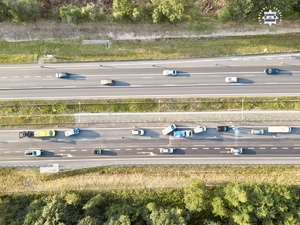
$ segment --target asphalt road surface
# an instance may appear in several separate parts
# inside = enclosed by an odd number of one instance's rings
[[[215,127],[208,127],[207,132],[196,134],[188,138],[176,138],[171,135],[163,136],[161,133],[162,128],[152,127],[145,127],[145,136],[132,136],[130,128],[98,128],[82,129],[79,135],[67,137],[64,136],[64,130],[57,130],[57,135],[52,138],[24,138],[18,139],[18,130],[0,131],[1,138],[0,143],[0,162],[1,166],[40,165],[48,165],[52,163],[57,163],[64,164],[69,167],[77,165],[86,166],[90,164],[95,165],[121,164],[137,162],[135,164],[171,164],[189,163],[189,162],[207,164],[222,163],[223,158],[225,163],[231,164],[268,163],[288,163],[299,164],[299,160],[294,160],[300,157],[300,145],[299,143],[300,127],[292,127],[292,133],[287,133],[275,134],[267,132],[267,127],[259,127],[265,130],[265,135],[253,135],[249,132],[253,127],[236,127],[232,128],[227,132],[217,132]],[[44,151],[42,157],[33,157],[24,155],[25,150],[40,149]],[[158,148],[167,148],[170,147],[175,148],[174,154],[161,154]],[[230,154],[230,148],[243,148],[243,154],[238,156]],[[93,149],[103,149],[103,155],[93,155]],[[183,130],[188,128],[180,127],[179,130]],[[262,158],[268,159],[263,162]]]
[[[287,96],[289,95],[298,96],[300,87],[300,54],[294,54],[292,55],[274,55],[201,59],[168,60],[154,61],[111,62],[67,64],[45,64],[42,69],[39,65],[1,65],[0,86],[0,99],[60,99],[83,98],[123,98],[152,97],[225,96],[241,96],[274,95]],[[112,79],[116,80],[115,86],[109,87],[99,85],[101,79]],[[276,75],[265,75],[263,70],[270,67],[280,69],[280,73]],[[165,69],[176,69],[178,72],[178,76],[163,76],[161,72]],[[58,79],[54,76],[56,72],[67,72],[72,74],[68,79]],[[226,84],[224,80],[228,76],[237,76],[240,82],[233,84]]]

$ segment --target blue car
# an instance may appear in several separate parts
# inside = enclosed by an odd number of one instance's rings
[[[266,68],[264,71],[264,73],[268,75],[273,74],[278,74],[279,73],[279,69],[275,68]]]

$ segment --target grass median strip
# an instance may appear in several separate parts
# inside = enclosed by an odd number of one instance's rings
[[[288,34],[257,36],[229,37],[217,38],[208,40],[195,38],[184,38],[160,39],[148,41],[144,40],[131,40],[121,41],[111,40],[110,48],[105,48],[105,46],[96,44],[84,45],[81,39],[75,40],[63,40],[59,39],[43,41],[44,40],[35,41],[13,42],[0,42],[0,63],[33,63],[37,62],[39,57],[48,54],[55,54],[57,62],[71,62],[94,61],[136,60],[155,59],[178,58],[205,57],[236,55],[263,54],[266,48],[268,53],[291,52],[300,52],[300,34],[296,33],[294,34]]]
[[[129,112],[133,113],[154,112],[190,112],[213,111],[231,111],[244,109],[243,110],[300,110],[300,98],[296,97],[284,97],[272,98],[256,97],[246,98],[236,97],[234,98],[201,98],[151,99],[137,99],[85,100],[75,101],[77,100],[68,101],[64,100],[58,101],[4,101],[0,102],[0,126],[14,127],[28,125],[39,127],[47,125],[52,126],[56,124],[74,124],[74,119],[73,114],[84,113],[108,113]]]

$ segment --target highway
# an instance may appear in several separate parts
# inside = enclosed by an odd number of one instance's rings
[[[52,63],[45,64],[42,69],[39,65],[1,65],[0,86],[0,99],[4,100],[13,99],[50,99],[95,98],[125,98],[160,97],[221,96],[299,96],[300,78],[300,54],[273,55],[203,59],[162,60],[144,61],[81,63],[58,64]],[[117,80],[115,86],[109,87],[100,85],[100,80],[105,78]],[[262,72],[268,67],[279,68],[281,72],[277,75],[266,75]],[[174,77],[161,75],[164,69],[176,69],[179,75]],[[58,79],[54,76],[56,72],[67,72],[72,74],[68,79]],[[234,84],[227,84],[223,81],[228,76],[235,76],[239,78],[239,82]]]
[[[215,127],[208,127],[207,132],[196,134],[189,138],[176,138],[171,135],[164,136],[160,133],[162,128],[154,127],[146,127],[142,129],[146,132],[144,136],[135,136],[131,135],[131,128],[96,128],[82,129],[79,135],[68,137],[63,136],[65,129],[58,129],[56,137],[50,138],[24,138],[18,139],[18,130],[0,131],[0,162],[1,166],[40,165],[48,165],[52,163],[66,164],[70,167],[74,164],[92,163],[92,165],[123,164],[124,160],[129,163],[140,160],[144,162],[148,160],[147,164],[173,163],[172,159],[178,163],[188,163],[188,159],[196,163],[196,159],[203,164],[209,164],[205,159],[210,159],[213,164],[223,159],[229,164],[240,164],[248,160],[246,164],[253,163],[265,163],[270,161],[273,164],[286,162],[288,164],[290,159],[295,164],[300,164],[295,159],[300,157],[300,146],[299,141],[300,127],[292,127],[292,133],[271,134],[267,132],[267,127],[258,127],[265,130],[265,135],[252,135],[250,131],[252,127],[236,127],[230,129],[229,132],[217,132]],[[33,157],[24,155],[25,150],[40,149],[44,151],[43,157]],[[174,154],[161,154],[158,148],[166,148],[171,147],[175,148]],[[243,154],[238,156],[230,154],[230,148],[238,148],[243,147]],[[93,155],[93,149],[103,149],[103,155]],[[189,129],[185,127],[179,127],[179,130]],[[269,158],[263,162],[261,158]]]

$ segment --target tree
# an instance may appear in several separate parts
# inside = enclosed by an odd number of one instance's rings
[[[39,18],[40,14],[40,10],[42,6],[43,5],[35,0],[20,0],[16,3],[11,5],[11,9],[8,10],[12,17],[12,20],[16,22],[28,22],[35,21]]]
[[[130,0],[114,0],[113,2],[112,11],[113,17],[117,19],[121,19],[130,20],[138,16],[136,15],[137,11],[137,5],[134,1]]]
[[[196,180],[193,180],[189,185],[184,188],[184,201],[187,209],[191,210],[189,211],[194,211],[201,212],[201,211],[206,209],[207,208],[207,204],[206,200],[208,197],[207,189],[204,183],[200,181]]]
[[[9,12],[9,11],[11,8],[12,3],[10,2],[8,2],[4,0],[0,0],[0,22],[7,21],[11,20],[12,17],[10,13]]]
[[[152,16],[154,24],[155,23],[161,22],[164,20],[164,16],[168,21],[173,22],[179,22],[184,20],[185,18],[184,11],[186,4],[185,6],[185,1],[179,0],[152,0],[153,3],[155,8],[154,9]]]
[[[176,208],[170,208],[172,207],[164,208],[158,207],[153,203],[149,203],[147,206],[151,213],[150,216],[150,220],[151,224],[156,225],[174,225],[172,224],[181,225],[186,225],[186,222],[184,216],[183,217],[184,212],[182,209]]]

